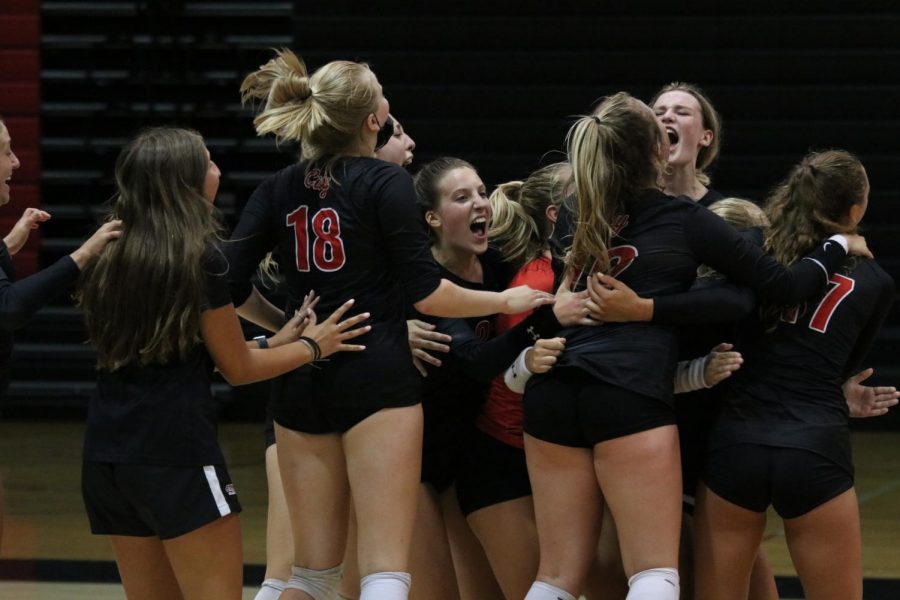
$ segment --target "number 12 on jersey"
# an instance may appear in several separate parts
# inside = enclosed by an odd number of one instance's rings
[[[333,208],[322,208],[313,215],[312,219],[308,219],[309,206],[303,205],[286,216],[286,225],[292,228],[294,233],[296,264],[297,270],[303,272],[310,272],[310,247],[309,232],[311,228],[313,236],[312,247],[312,263],[319,271],[330,272],[336,271],[343,267],[346,259],[343,242],[340,236],[340,223],[338,213]]]

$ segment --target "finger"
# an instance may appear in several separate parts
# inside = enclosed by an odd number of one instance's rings
[[[620,290],[626,287],[623,283],[615,278],[605,274],[600,273],[596,273],[595,276],[598,282],[615,290]]]
[[[418,327],[425,330],[432,331],[435,329],[435,325],[421,320],[413,319],[409,321],[414,324]]]
[[[413,364],[422,377],[427,377],[427,371],[424,366],[421,362],[417,357],[413,356]]]
[[[432,365],[436,367],[440,367],[442,365],[442,361],[423,350],[419,349],[413,349],[412,354],[413,352],[414,357],[420,360]]]
[[[351,308],[355,301],[354,299],[350,299],[344,303],[333,312],[326,321],[327,322],[337,323],[346,312]]]
[[[338,347],[338,351],[344,351],[357,352],[365,350],[367,346],[361,345],[340,344]]]
[[[359,336],[371,331],[372,325],[366,325],[361,327],[351,329],[341,330],[340,333],[340,339],[351,339]]]
[[[578,325],[587,326],[593,326],[602,325],[604,322],[601,320],[588,317],[584,317],[586,318],[579,319],[577,322]]]
[[[448,343],[452,342],[452,338],[450,335],[438,332],[428,331],[418,332],[418,337],[424,340],[428,340],[441,343]]]
[[[729,343],[724,343],[724,342],[719,344],[715,347],[713,349],[714,352],[725,352],[733,349],[733,344]]]
[[[366,312],[347,318],[336,325],[339,331],[345,330],[353,326],[366,320],[370,317],[370,313]]]
[[[859,383],[866,380],[874,374],[874,369],[870,367],[864,370],[849,378],[851,382],[855,383]]]

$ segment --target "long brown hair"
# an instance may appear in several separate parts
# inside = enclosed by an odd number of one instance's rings
[[[76,295],[79,305],[84,312],[90,341],[97,349],[99,369],[114,370],[131,364],[144,365],[185,358],[199,341],[200,314],[207,300],[205,285],[204,256],[221,229],[203,192],[209,161],[203,139],[196,131],[172,128],[157,128],[144,131],[123,148],[116,162],[115,175],[117,189],[110,217],[124,221],[122,238],[105,248],[97,262],[83,272]]]
[[[569,161],[572,166],[578,207],[578,221],[567,263],[570,272],[588,268],[593,264],[605,273],[609,266],[608,248],[614,233],[612,226],[613,218],[622,211],[624,199],[635,196],[642,190],[657,186],[663,163],[659,155],[659,148],[663,142],[661,132],[653,113],[647,108],[624,91],[603,99],[592,115],[580,118],[570,129],[566,137]]]
[[[552,226],[545,213],[550,206],[560,206],[566,197],[566,190],[571,181],[571,169],[568,163],[561,162],[548,165],[534,172],[524,181],[507,182],[497,187],[490,197],[492,216],[489,238],[492,244],[499,249],[505,262],[510,263],[516,271],[543,252],[552,231]]]
[[[810,153],[794,166],[785,180],[777,186],[767,201],[766,211],[770,224],[764,247],[775,259],[786,265],[794,264],[826,238],[837,233],[854,233],[857,226],[842,222],[852,206],[864,200],[868,183],[864,168],[857,157],[843,149]],[[780,307],[764,306],[763,317],[765,322],[772,324],[780,311]]]

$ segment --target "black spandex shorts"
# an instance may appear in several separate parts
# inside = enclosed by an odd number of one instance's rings
[[[92,533],[99,535],[114,535],[144,537],[155,536],[161,539],[170,539],[186,534],[229,514],[236,514],[242,511],[233,485],[224,464],[192,467],[121,464],[84,461],[82,473],[82,493]]]
[[[312,434],[343,433],[370,416],[386,408],[413,406],[420,402],[418,385],[387,386],[384,393],[377,389],[360,390],[340,377],[342,370],[305,366],[273,380],[273,393],[277,396],[274,409],[274,421],[291,430]],[[390,393],[398,389],[402,392]]]
[[[552,370],[548,375],[537,378],[526,390],[524,397],[524,429],[526,433],[541,440],[565,446],[591,448],[598,443],[675,423],[674,410],[663,401],[604,382],[577,368],[566,368]]]
[[[770,504],[783,519],[790,519],[802,516],[853,487],[854,483],[853,474],[827,458],[817,453],[803,449],[744,443],[711,450],[708,456],[703,479],[709,489],[719,496],[731,503],[754,512],[765,512]]]
[[[458,501],[463,514],[467,516],[472,512],[510,500],[533,495],[528,475],[524,450],[505,443],[476,428],[472,433],[462,453],[462,462],[457,479],[456,489]]]

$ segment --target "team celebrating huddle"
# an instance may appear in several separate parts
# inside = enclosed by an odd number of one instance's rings
[[[250,197],[232,234],[226,235],[213,207],[221,175],[198,132],[170,127],[145,130],[124,147],[115,165],[116,192],[106,224],[84,245],[90,250],[57,268],[54,290],[78,277],[76,297],[98,356],[98,391],[90,403],[83,464],[83,495],[93,533],[110,537],[127,598],[241,598],[242,564],[238,498],[216,438],[216,406],[209,386],[214,368],[233,386],[272,378],[265,466],[269,484],[266,575],[256,600],[419,599],[593,600],[776,599],[774,576],[760,545],[770,504],[783,520],[788,547],[808,599],[862,598],[861,541],[847,417],[882,414],[898,400],[894,388],[864,386],[863,362],[894,299],[894,282],[874,260],[857,228],[866,211],[870,186],[861,161],[842,149],[809,153],[759,206],[714,191],[704,170],[718,157],[722,119],[694,84],[670,83],[646,104],[622,91],[606,98],[572,125],[566,138],[567,159],[488,192],[474,165],[459,158],[442,157],[408,172],[416,145],[394,116],[376,76],[365,64],[336,60],[311,73],[295,53],[282,49],[240,86],[242,101],[258,106],[256,132],[299,144],[301,160],[266,179]],[[286,304],[273,305],[254,283],[277,262]],[[238,317],[272,333],[245,341]]]

